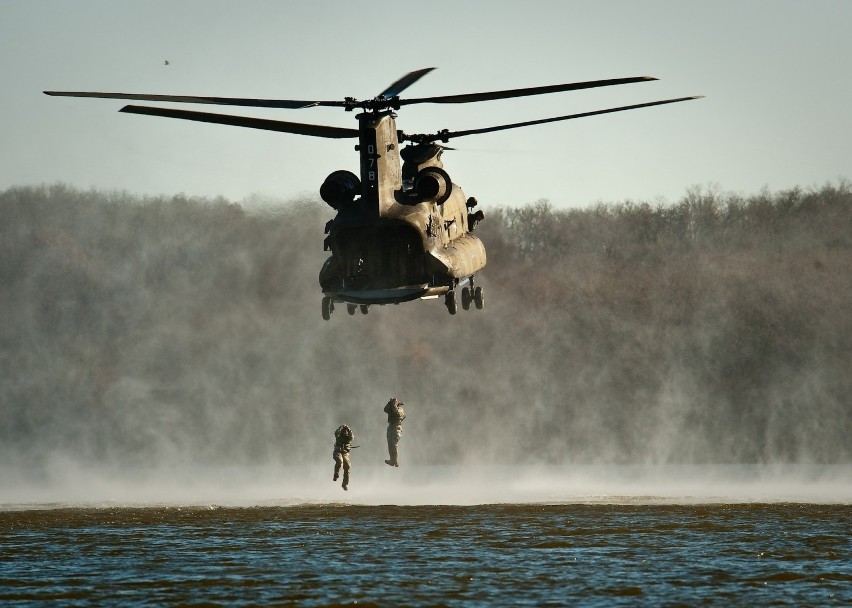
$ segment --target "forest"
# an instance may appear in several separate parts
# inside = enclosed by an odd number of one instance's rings
[[[484,309],[448,314],[440,299],[373,308],[368,315],[349,316],[341,306],[329,322],[321,320],[318,272],[324,260],[323,227],[333,213],[319,198],[243,206],[226,200],[79,190],[60,184],[10,188],[0,193],[0,453],[3,462],[34,466],[56,458],[121,464],[241,464],[329,462],[333,428],[347,421],[362,438],[383,442],[383,405],[394,394],[406,403],[405,458],[421,464],[490,463],[851,463],[852,450],[852,186],[844,181],[815,188],[743,195],[693,187],[675,203],[624,202],[562,211],[543,201],[512,208],[489,209],[477,231],[487,247],[488,265],[477,278],[486,295]]]

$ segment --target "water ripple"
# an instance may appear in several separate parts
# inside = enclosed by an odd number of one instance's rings
[[[849,605],[852,576],[852,515],[847,505],[742,504],[738,505],[614,505],[366,506],[320,505],[289,507],[204,508],[200,507],[79,508],[0,511],[0,602],[13,607],[50,602],[83,605],[172,605],[204,603],[226,605],[429,605],[502,606],[667,604]]]

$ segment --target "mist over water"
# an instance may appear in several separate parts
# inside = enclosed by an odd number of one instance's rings
[[[376,461],[355,463],[348,492],[342,492],[338,482],[331,482],[331,466],[279,467],[212,467],[109,470],[103,467],[56,464],[35,477],[5,470],[0,477],[3,488],[0,510],[74,506],[103,507],[172,506],[294,506],[312,504],[390,505],[591,504],[619,504],[624,505],[770,503],[852,504],[852,472],[848,466],[808,465],[759,466],[737,465],[660,465],[638,466],[614,465],[538,466],[411,466],[393,470]]]
[[[490,257],[479,281],[486,291],[486,309],[450,316],[439,301],[380,307],[351,317],[339,306],[330,322],[321,320],[317,275],[327,253],[322,251],[322,227],[333,213],[318,200],[281,202],[251,213],[223,199],[139,198],[123,193],[80,192],[60,186],[10,189],[0,194],[0,485],[0,503],[85,503],[280,504],[343,501],[367,504],[478,504],[495,502],[789,500],[849,502],[852,455],[852,194],[844,183],[813,192],[762,193],[749,198],[695,191],[668,209],[633,203],[558,213],[542,203],[514,209],[488,210],[480,231]],[[333,429],[345,421],[356,431],[350,492],[331,482]],[[394,394],[406,403],[401,469],[386,468],[384,402]]]

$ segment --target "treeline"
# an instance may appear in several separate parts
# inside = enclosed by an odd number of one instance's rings
[[[136,196],[52,186],[12,188],[0,194],[0,457],[28,464],[57,457],[115,463],[298,463],[327,460],[332,430],[346,420],[366,442],[361,454],[378,456],[383,444],[382,404],[393,394],[407,403],[406,457],[419,463],[494,462],[851,462],[852,450],[852,189],[844,182],[814,190],[795,190],[746,196],[696,189],[671,206],[629,202],[580,210],[555,210],[546,202],[488,211],[478,230],[490,258],[478,281],[486,290],[485,309],[450,316],[438,300],[372,308],[370,315],[349,317],[340,306],[329,323],[321,320],[318,271],[325,258],[322,229],[332,212],[319,200],[289,201],[248,211],[223,199]]]

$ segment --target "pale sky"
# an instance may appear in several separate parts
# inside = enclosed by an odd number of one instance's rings
[[[285,199],[316,194],[327,173],[342,168],[358,173],[358,157],[351,142],[120,113],[122,100],[48,97],[43,90],[93,91],[297,99],[369,98],[410,70],[437,67],[401,95],[425,97],[634,76],[655,76],[660,81],[473,104],[403,106],[397,126],[408,133],[471,129],[690,95],[705,95],[706,99],[451,140],[443,161],[454,182],[484,206],[519,206],[546,198],[558,209],[624,201],[675,202],[695,185],[745,194],[835,183],[852,173],[852,0],[595,1],[481,1],[383,2],[219,0],[0,0],[0,188],[61,182],[84,189],[123,190],[138,194],[221,195],[238,203],[255,194]],[[354,115],[335,108],[280,110],[178,104],[160,106],[356,128]]]

